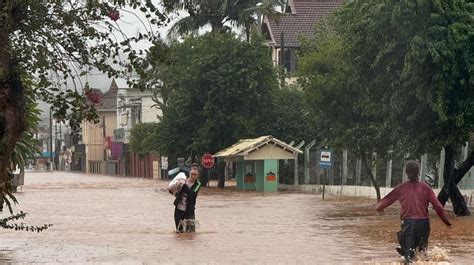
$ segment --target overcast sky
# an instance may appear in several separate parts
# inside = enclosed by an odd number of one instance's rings
[[[163,37],[166,37],[167,33],[173,22],[172,22],[167,25],[150,25],[147,21],[144,13],[136,9],[128,8],[124,10],[120,10],[120,18],[117,22],[117,24],[126,36],[131,37],[136,35],[140,32],[143,33],[147,33],[151,30],[154,34],[158,34]],[[112,78],[110,78],[105,74],[97,70],[94,70],[85,76],[76,79],[76,82],[68,81],[68,86],[72,88],[76,87],[77,91],[81,91],[83,86],[87,83],[89,83],[90,87],[100,89],[104,92],[108,90],[112,82]],[[49,105],[43,102],[39,102],[40,108],[43,112],[41,116],[42,120],[45,120],[49,122]],[[142,49],[147,50],[151,45],[151,43],[141,42],[137,44],[133,44],[133,48],[137,50]],[[116,81],[119,88],[123,88],[128,87],[125,79],[121,78],[116,78]],[[176,15],[172,15],[171,18],[175,21],[179,17]],[[52,80],[53,82],[60,83],[60,80]],[[122,58],[126,59],[128,55],[123,55]],[[116,34],[117,39],[121,37],[119,34]]]
[[[159,34],[162,38],[166,38],[168,31],[175,21],[187,15],[187,13],[183,11],[178,14],[174,14],[170,15],[171,22],[167,25],[151,25],[148,23],[144,13],[136,9],[128,8],[124,10],[120,10],[120,18],[117,22],[117,24],[125,35],[129,37],[133,37],[139,33],[149,33],[150,29],[154,34]],[[110,78],[105,74],[96,70],[91,72],[87,75],[76,79],[75,83],[69,81],[67,85],[71,88],[76,87],[77,91],[81,91],[83,86],[88,83],[90,87],[100,89],[104,92],[108,90],[112,82],[112,78]],[[133,44],[133,48],[137,50],[141,49],[146,51],[151,45],[151,43],[141,42],[137,44]],[[49,117],[49,105],[40,102],[40,107],[43,111],[42,118]],[[122,78],[116,78],[116,81],[119,88],[124,88],[128,87],[126,80]],[[125,61],[128,55],[123,55],[122,57]],[[61,83],[61,80],[53,80],[53,82]],[[209,31],[205,28],[199,32]],[[115,34],[118,39],[120,34]]]
[[[145,16],[141,11],[128,8],[120,11],[120,18],[117,22],[117,24],[127,37],[131,37],[135,36],[139,33],[147,33],[152,32],[161,36],[165,37],[169,29],[172,25],[172,22],[168,25],[162,25],[158,26],[149,24]],[[106,91],[110,86],[112,79],[105,74],[98,71],[93,71],[85,78],[91,87],[100,89]],[[151,43],[146,42],[133,43],[133,47],[136,51],[140,49],[147,50],[151,45]],[[127,87],[126,80],[122,79],[116,79],[117,83],[120,88]],[[126,61],[127,55],[120,56]],[[117,33],[117,38],[121,37]],[[176,19],[176,16],[171,17]]]

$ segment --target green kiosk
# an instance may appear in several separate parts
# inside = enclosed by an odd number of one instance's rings
[[[236,189],[247,190],[254,190],[268,192],[273,192],[278,190],[278,160],[285,160],[297,158],[298,154],[302,154],[302,151],[283,142],[271,136],[263,136],[255,139],[244,139],[231,146],[216,153],[213,157],[223,159],[227,162],[235,162],[236,184]]]

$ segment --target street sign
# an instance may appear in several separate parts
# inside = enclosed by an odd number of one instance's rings
[[[332,150],[327,148],[323,148],[321,149],[320,150],[320,154],[319,167],[322,168],[330,168],[332,165]]]
[[[164,156],[161,156],[161,169],[166,170],[168,169],[168,157]]]
[[[201,159],[201,164],[204,166],[202,167],[208,168],[212,168],[214,165],[214,157],[210,154],[204,154],[202,158]]]

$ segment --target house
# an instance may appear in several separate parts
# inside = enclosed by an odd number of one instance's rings
[[[85,161],[85,171],[89,173],[104,174],[116,174],[118,170],[110,168],[107,162],[110,158],[111,148],[111,142],[113,138],[114,131],[117,127],[117,97],[118,87],[116,81],[113,79],[109,89],[105,94],[99,89],[89,89],[85,92],[88,96],[89,99],[94,99],[92,103],[95,105],[100,122],[96,123],[88,121],[83,121],[82,128],[82,140],[84,145]]]
[[[51,161],[54,156],[49,150],[49,146],[50,132],[49,123],[47,124],[38,124],[35,130],[34,138],[37,142],[37,149],[41,154],[32,161],[34,165],[36,170],[48,170]]]
[[[162,111],[154,107],[155,103],[153,100],[153,93],[150,91],[142,91],[139,89],[130,88],[125,85],[118,88],[117,105],[117,136],[121,138],[122,142],[127,143],[129,142],[130,130],[137,124],[141,123],[154,122],[158,122],[158,116],[162,116]]]
[[[287,73],[292,74],[298,67],[297,52],[300,47],[299,37],[310,37],[314,36],[316,23],[342,5],[342,0],[288,0],[283,10],[283,14],[275,18],[264,16],[262,26],[262,33],[265,37],[267,43],[271,48],[271,54],[274,65],[282,65]],[[283,45],[284,57],[281,56],[281,48]]]
[[[140,89],[130,88],[124,85],[118,88],[116,117],[117,121],[117,128],[114,132],[114,138],[112,144],[112,155],[116,157],[121,157],[119,164],[121,174],[129,176],[140,177],[154,177],[158,178],[160,174],[159,166],[160,160],[158,154],[150,154],[144,157],[140,157],[136,154],[131,153],[128,148],[130,133],[133,127],[140,123],[145,123],[158,122],[162,113],[160,109],[154,107],[155,103],[153,100],[154,93],[150,91],[141,91]]]
[[[213,155],[216,158],[224,159],[228,163],[235,163],[236,169],[236,187],[241,190],[274,191],[278,191],[279,175],[280,175],[279,164],[279,160],[297,160],[297,156],[304,152],[269,135],[251,139],[243,139],[233,145],[222,150]]]

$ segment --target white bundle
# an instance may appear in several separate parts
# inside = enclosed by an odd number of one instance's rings
[[[168,186],[168,191],[174,195],[180,191],[181,191],[182,185],[186,183],[186,179],[187,179],[186,175],[182,172],[180,172],[172,179]]]

